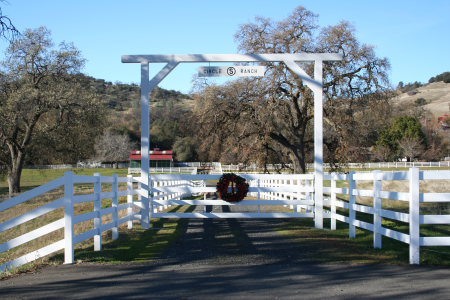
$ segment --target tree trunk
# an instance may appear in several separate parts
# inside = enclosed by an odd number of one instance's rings
[[[8,171],[8,179],[9,195],[12,196],[13,194],[17,194],[21,192],[20,183],[24,160],[24,154],[19,152],[16,157],[13,161],[11,168]]]
[[[297,154],[298,151],[294,149],[293,151],[291,148],[289,155],[289,156],[294,168],[294,173],[297,174],[302,174],[306,173],[307,169],[306,168],[306,163],[304,158],[305,157],[298,153]]]

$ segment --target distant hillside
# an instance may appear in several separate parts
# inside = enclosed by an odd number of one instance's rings
[[[140,102],[140,89],[138,85],[134,84],[119,83],[114,83],[82,74],[79,74],[80,78],[86,86],[93,88],[100,97],[105,105],[109,108],[118,111],[126,111],[134,107]],[[182,110],[192,110],[193,102],[190,96],[174,90],[168,90],[157,87],[152,91],[151,103],[151,107],[157,107],[162,105],[162,102],[173,101],[176,105],[185,108]]]
[[[407,92],[401,93],[393,99],[396,104],[404,106],[409,105],[423,106],[427,110],[431,112],[436,118],[444,114],[449,114],[450,110],[450,83],[441,82],[434,82],[417,88]]]

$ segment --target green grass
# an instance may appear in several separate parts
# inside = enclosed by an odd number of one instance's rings
[[[287,226],[280,228],[281,233],[290,237],[293,241],[297,243],[308,260],[320,263],[341,263],[356,264],[360,263],[371,264],[409,264],[409,245],[399,241],[386,237],[382,236],[382,249],[377,249],[373,248],[373,232],[357,228],[356,233],[356,238],[352,239],[349,238],[349,226],[348,224],[337,221],[337,230],[331,230],[327,229],[323,230],[313,228],[314,225],[312,220],[304,219],[294,219],[289,221]],[[421,247],[420,250],[421,259],[420,263],[424,265],[450,266],[450,247]],[[450,225],[421,225],[421,236],[450,236]],[[387,219],[383,219],[383,227],[387,228],[408,234],[409,230],[408,224],[401,222]],[[367,214],[356,212],[356,219],[370,223],[372,223],[372,216]],[[330,219],[324,219],[324,228],[330,228]],[[346,215],[345,211],[341,210],[340,214]]]
[[[288,236],[292,241],[298,243],[300,249],[306,260],[318,263],[334,263],[357,264],[408,264],[408,249],[407,245],[388,238],[383,238],[383,249],[374,249],[372,245],[372,234],[364,230],[357,230],[357,237],[354,239],[348,239],[348,224],[338,222],[337,226],[337,230],[326,230],[312,228],[313,224],[312,220],[302,219],[293,219],[287,226],[280,228],[280,232],[284,235]],[[325,220],[324,225],[329,228],[329,220]]]
[[[64,176],[64,173],[68,171],[73,171],[77,175],[92,175],[95,173],[99,173],[104,176],[110,176],[117,173],[121,177],[126,177],[129,169],[92,169],[76,168],[74,169],[24,169],[22,173],[21,180],[21,188],[22,192],[24,192],[31,189],[44,184],[60,177]],[[4,180],[0,181],[0,195],[4,195],[8,194],[8,184],[5,177]]]
[[[85,262],[106,263],[141,262],[146,262],[151,261],[159,257],[170,245],[174,241],[181,236],[187,223],[187,219],[152,219],[152,229],[142,229],[139,225],[131,229],[124,228],[120,230],[120,234],[118,239],[114,241],[107,237],[109,241],[103,243],[101,251],[94,251],[92,243],[88,246],[75,251],[75,259],[77,263]],[[169,212],[190,212],[194,210],[196,206],[177,206],[170,209]],[[49,261],[63,263],[63,254],[58,254]]]
[[[154,260],[167,250],[170,245],[184,233],[188,219],[153,219],[151,229],[142,229],[139,224],[134,224],[133,229],[127,229],[124,225],[120,228],[118,240],[112,240],[110,231],[103,234],[102,251],[94,251],[93,246],[93,238],[77,245],[75,251],[75,259],[76,263],[88,262],[95,263],[103,263],[146,262]],[[64,260],[64,255],[62,251],[56,254],[45,258],[40,259],[7,272],[0,273],[0,279],[8,278],[20,274],[33,272],[46,265],[53,264],[62,264]],[[192,212],[196,206],[177,206],[167,210],[170,212]]]

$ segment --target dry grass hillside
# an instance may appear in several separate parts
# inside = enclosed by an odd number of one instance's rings
[[[173,103],[174,108],[183,112],[184,111],[192,111],[195,105],[195,100],[188,98],[181,98],[174,102]],[[163,100],[165,99],[157,101],[152,101],[151,104],[151,109],[158,108],[163,108],[166,103],[163,102],[167,100]]]
[[[418,88],[413,91],[415,92],[407,92],[399,94],[395,99],[396,104],[404,106],[410,105],[414,105],[417,99],[422,98],[426,99],[426,104],[422,106],[436,117],[446,114],[450,114],[450,83],[446,83],[442,82],[434,82]]]

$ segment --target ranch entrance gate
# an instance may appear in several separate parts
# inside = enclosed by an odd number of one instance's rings
[[[337,53],[300,53],[296,54],[204,54],[182,55],[122,55],[122,63],[139,63],[141,67],[141,153],[142,157],[141,166],[141,190],[140,195],[143,203],[142,216],[142,223],[145,229],[149,227],[152,214],[153,197],[151,191],[150,162],[149,164],[150,144],[150,102],[149,98],[152,90],[172,71],[181,63],[191,63],[214,62],[221,63],[225,62],[244,63],[279,62],[283,63],[302,80],[314,92],[314,200],[315,228],[323,228],[323,178],[324,174],[323,165],[323,61],[342,61],[342,55]],[[151,80],[149,76],[149,67],[150,63],[167,63]],[[310,76],[299,66],[298,62],[314,62],[314,76]],[[158,217],[169,217],[173,215],[159,214]],[[201,217],[218,217],[210,214]],[[200,216],[191,214],[192,217]]]

